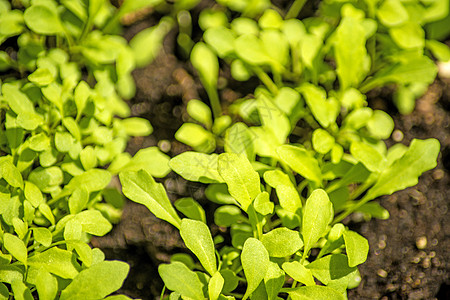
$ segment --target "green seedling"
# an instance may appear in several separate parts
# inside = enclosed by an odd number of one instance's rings
[[[10,1],[0,1],[0,44],[17,40],[17,47],[9,52],[0,51],[0,69],[5,72],[0,87],[0,299],[130,299],[125,296],[108,296],[120,288],[130,269],[126,263],[118,261],[106,261],[102,250],[89,246],[90,236],[102,236],[108,233],[119,220],[124,199],[117,189],[110,185],[112,177],[123,171],[134,171],[145,169],[155,177],[164,177],[170,170],[167,165],[169,158],[155,147],[142,149],[133,157],[124,152],[128,140],[134,136],[146,136],[153,131],[149,121],[139,118],[130,118],[129,107],[123,99],[134,96],[134,83],[130,74],[136,65],[133,52],[122,37],[100,31],[107,21],[126,10],[131,1],[126,1],[121,9],[110,16],[113,5],[104,1],[22,1],[21,6],[11,7]],[[20,5],[17,1],[11,5]]]

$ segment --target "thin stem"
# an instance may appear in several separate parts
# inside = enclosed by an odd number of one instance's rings
[[[205,86],[205,89],[208,95],[210,102],[211,107],[213,112],[214,120],[222,115],[222,111],[219,96],[217,90],[215,87],[211,87]]]
[[[296,18],[299,14],[305,4],[307,0],[295,0],[293,4],[291,6],[288,12],[285,17],[285,19]]]
[[[278,94],[278,88],[276,85],[268,75],[259,67],[255,67],[252,69],[264,85],[268,88],[270,92],[274,95]]]

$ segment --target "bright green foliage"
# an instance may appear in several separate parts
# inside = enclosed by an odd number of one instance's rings
[[[383,140],[391,137],[395,123],[387,113],[369,108],[366,93],[389,84],[396,87],[394,102],[401,113],[409,113],[414,107],[414,101],[423,94],[436,75],[437,69],[429,54],[441,60],[448,60],[448,47],[428,37],[424,24],[443,19],[448,11],[447,6],[438,1],[428,4],[417,1],[402,2],[394,0],[357,2],[353,1],[330,0],[321,2],[319,10],[313,16],[303,20],[295,18],[301,9],[302,1],[295,1],[285,18],[274,9],[259,10],[267,5],[266,1],[217,1],[227,8],[242,13],[231,21],[222,9],[209,9],[200,16],[200,27],[204,30],[203,41],[194,46],[190,60],[199,73],[211,102],[212,111],[196,99],[186,107],[193,123],[182,124],[175,137],[199,152],[185,152],[171,159],[168,165],[177,173],[188,180],[207,183],[206,198],[220,205],[214,213],[215,224],[228,230],[211,237],[217,249],[218,268],[221,278],[204,265],[199,278],[204,276],[203,297],[223,299],[234,296],[244,299],[279,299],[281,292],[288,293],[291,299],[345,299],[346,290],[355,287],[361,279],[357,269],[367,258],[369,244],[365,238],[345,227],[340,221],[353,212],[363,212],[365,216],[386,219],[390,214],[377,203],[369,201],[416,184],[420,175],[435,166],[439,148],[437,140],[413,140],[410,146],[396,145],[388,149]],[[244,82],[255,76],[262,83],[251,94],[233,102],[227,109],[229,115],[217,116],[216,94],[209,89],[217,83],[217,58],[220,66],[228,65],[233,79]],[[197,205],[189,204],[190,209],[180,206],[179,211],[203,225]],[[163,279],[167,288],[189,298],[188,294],[165,275]],[[222,234],[231,235],[231,244],[224,244]],[[313,258],[309,254],[313,248],[320,248],[318,256]],[[285,282],[290,276],[295,282],[287,289]],[[236,276],[246,281],[237,289]],[[204,259],[191,249],[202,265]],[[205,82],[205,74],[210,74],[209,82]]]
[[[124,202],[119,192],[105,192],[113,176],[122,171],[136,171],[144,169],[154,176],[164,177],[169,171],[168,157],[155,148],[143,149],[133,158],[124,152],[128,140],[134,136],[144,136],[153,132],[149,121],[139,118],[130,118],[130,109],[124,100],[134,96],[135,86],[131,74],[138,60],[123,37],[111,33],[107,28],[111,22],[118,30],[117,16],[140,7],[124,3],[123,8],[117,9],[108,1],[48,1],[0,2],[0,42],[2,46],[13,45],[10,52],[0,51],[0,70],[4,75],[0,84],[0,196],[0,241],[1,255],[0,280],[8,285],[0,284],[0,295],[9,294],[15,299],[102,299],[120,288],[130,268],[124,262],[106,262],[100,250],[91,248],[88,244],[92,235],[103,236],[111,230],[113,223],[118,222]]]

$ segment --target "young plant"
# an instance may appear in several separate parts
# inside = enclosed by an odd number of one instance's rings
[[[275,10],[265,10],[258,21],[242,16],[228,23],[227,14],[219,11],[202,14],[199,23],[206,28],[203,42],[195,45],[190,58],[209,96],[213,113],[199,99],[188,102],[187,112],[196,123],[184,123],[174,137],[199,152],[188,151],[170,159],[170,167],[185,179],[209,184],[205,192],[208,199],[222,205],[215,212],[216,225],[228,228],[232,244],[225,244],[213,255],[215,250],[226,238],[211,235],[203,223],[205,213],[192,198],[174,206],[187,217],[198,222],[176,219],[176,211],[170,207],[171,223],[179,229],[187,247],[196,255],[205,272],[192,272],[199,269],[190,258],[176,256],[171,264],[161,266],[160,273],[168,289],[174,291],[171,297],[201,299],[208,297],[215,299],[231,298],[276,299],[280,293],[288,293],[291,299],[337,299],[346,297],[346,289],[356,286],[356,266],[364,262],[368,251],[367,241],[358,234],[349,230],[340,222],[351,213],[358,211],[369,217],[386,219],[390,213],[372,200],[416,184],[422,173],[435,167],[440,145],[436,139],[413,140],[409,147],[397,144],[388,149],[383,140],[389,138],[394,128],[393,119],[385,112],[367,107],[366,92],[392,83],[414,92],[407,102],[398,103],[401,112],[411,110],[411,101],[420,94],[413,86],[426,86],[433,81],[437,71],[435,64],[424,53],[424,43],[406,46],[404,34],[392,34],[402,28],[385,29],[383,3],[334,1],[323,1],[317,16],[303,20],[285,19]],[[254,91],[252,96],[238,100],[227,109],[231,116],[222,116],[216,93],[219,64],[218,58],[230,65],[232,77],[243,82],[256,75],[263,84]],[[153,204],[143,200],[161,201],[149,186],[135,195],[137,181],[140,185],[151,180],[147,174],[128,173],[121,175],[125,195],[135,201],[144,203],[158,216],[164,216],[152,210]],[[407,10],[410,27],[415,10],[423,8],[421,3],[413,1]],[[435,56],[446,57],[447,46],[432,42]],[[296,1],[289,15],[295,15],[302,1]],[[293,280],[292,288],[287,288],[284,279],[287,274]],[[277,253],[286,247],[290,249],[292,240],[292,252]],[[437,13],[432,21],[446,16]],[[165,201],[165,207],[169,212],[170,202]],[[231,122],[238,117],[245,122]],[[224,154],[211,154],[215,150]],[[317,286],[316,280],[325,286]],[[374,13],[373,8],[383,12]]]
[[[122,170],[138,170],[144,168],[154,176],[161,177],[168,173],[168,157],[154,147],[141,150],[133,157],[123,151],[130,136],[143,136],[151,133],[152,127],[148,121],[140,118],[128,118],[130,114],[128,106],[121,97],[131,98],[134,91],[130,73],[134,67],[134,58],[124,39],[115,35],[107,35],[97,30],[92,31],[94,25],[99,26],[109,17],[110,3],[95,1],[62,1],[62,5],[54,1],[41,1],[14,3],[23,6],[12,10],[8,1],[0,1],[1,43],[16,45],[0,53],[2,71],[7,71],[0,85],[0,299],[103,299],[121,287],[129,269],[126,263],[118,261],[106,261],[102,250],[89,247],[90,236],[104,236],[119,219],[124,201],[123,196],[110,185],[112,177]],[[107,299],[129,299],[124,296],[114,296]]]

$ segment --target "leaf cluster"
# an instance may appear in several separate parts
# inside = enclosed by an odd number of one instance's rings
[[[130,74],[137,64],[131,48],[123,37],[116,34],[120,17],[136,8],[128,1],[118,10],[108,1],[50,1],[0,1],[0,45],[4,50],[0,51],[0,70],[6,74],[1,77],[0,88],[0,299],[96,299],[129,299],[124,296],[107,296],[120,288],[129,271],[129,265],[119,261],[106,261],[102,250],[89,247],[90,236],[104,236],[119,219],[125,198],[110,182],[120,171],[146,169],[155,177],[163,177],[169,172],[168,157],[155,147],[142,149],[133,157],[123,151],[130,137],[149,135],[153,130],[148,120],[131,117],[129,106],[124,100],[134,96],[134,82]]]
[[[172,207],[162,187],[145,171],[120,173],[120,177],[125,195],[132,200],[146,205],[157,217],[167,221],[180,230],[181,237],[196,258],[183,254],[174,255],[170,264],[160,265],[159,272],[172,299],[279,299],[287,294],[289,299],[346,299],[346,290],[358,286],[360,278],[357,267],[366,260],[368,249],[367,239],[343,226],[341,221],[353,212],[360,212],[367,218],[388,219],[389,212],[372,200],[416,184],[422,173],[435,167],[440,145],[436,139],[412,140],[409,146],[397,143],[388,149],[384,141],[393,133],[394,122],[386,112],[369,108],[366,100],[369,90],[395,85],[395,102],[400,112],[408,114],[414,107],[414,102],[435,78],[437,69],[431,57],[445,61],[450,58],[448,47],[434,39],[435,24],[448,16],[448,4],[443,1],[360,1],[343,1],[323,0],[315,15],[301,20],[296,17],[305,1],[294,1],[290,11],[284,16],[269,1],[216,1],[221,5],[202,11],[199,18],[199,25],[204,31],[202,40],[191,46],[190,60],[204,86],[210,105],[195,99],[188,102],[187,112],[191,120],[183,124],[175,134],[175,139],[193,148],[169,160],[169,167],[186,180],[208,184],[205,197],[219,205],[214,214],[214,223],[223,230],[213,236],[206,223],[206,212],[194,198],[178,199]],[[219,69],[224,63],[230,67],[232,79],[245,82],[254,76],[262,83],[252,93],[226,107],[219,98]]]

